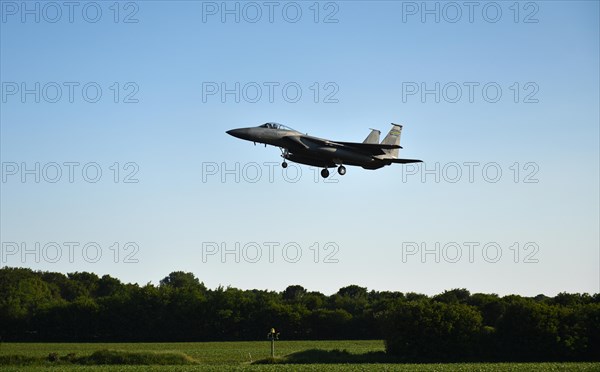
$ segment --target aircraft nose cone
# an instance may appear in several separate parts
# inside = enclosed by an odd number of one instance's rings
[[[226,133],[232,136],[242,139],[247,139],[248,135],[247,130],[246,128],[241,128],[237,129],[234,129],[226,131]]]

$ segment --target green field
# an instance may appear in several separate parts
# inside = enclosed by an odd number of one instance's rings
[[[56,353],[60,356],[73,353],[78,356],[88,355],[101,349],[120,350],[134,352],[172,352],[185,353],[197,361],[199,365],[173,366],[123,365],[109,366],[54,365],[50,362],[44,362],[39,365],[20,366],[16,365],[4,365],[0,367],[3,371],[32,370],[80,370],[97,371],[116,370],[135,371],[160,370],[191,371],[252,370],[263,371],[282,370],[307,371],[328,370],[343,371],[383,370],[406,371],[528,371],[532,370],[545,371],[600,371],[600,363],[483,363],[461,364],[393,364],[389,363],[321,364],[252,365],[251,362],[267,358],[270,351],[268,341],[252,342],[215,342],[193,343],[1,343],[0,348],[0,356],[17,355],[44,358],[51,353]],[[362,341],[276,341],[276,356],[283,356],[312,349],[329,350],[340,349],[355,354],[384,351],[383,341],[378,340]]]

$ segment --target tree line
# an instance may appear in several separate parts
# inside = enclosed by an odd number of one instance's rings
[[[415,293],[376,291],[350,284],[329,296],[293,284],[281,292],[258,290],[242,290],[230,287],[208,288],[191,273],[172,272],[157,284],[142,285],[125,283],[108,275],[100,277],[94,273],[80,272],[66,274],[5,267],[0,269],[0,336],[3,341],[116,342],[262,340],[271,327],[275,327],[285,340],[385,339],[387,353],[405,361],[447,361],[504,360],[509,361],[600,360],[600,295],[560,293],[554,297],[499,296],[494,294],[471,293],[465,289],[453,289],[434,296]]]

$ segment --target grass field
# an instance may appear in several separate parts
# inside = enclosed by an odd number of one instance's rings
[[[369,364],[365,363],[351,364],[320,364],[252,365],[251,362],[267,358],[270,352],[268,341],[253,342],[216,342],[194,343],[1,343],[0,348],[0,356],[19,355],[30,357],[46,358],[50,353],[56,353],[61,356],[73,353],[78,356],[88,355],[101,349],[120,350],[131,352],[170,352],[183,353],[198,361],[198,365],[172,366],[125,365],[112,366],[54,365],[50,362],[34,365],[21,366],[17,365],[0,365],[2,371],[41,370],[61,370],[72,371],[76,370],[97,371],[119,370],[130,371],[197,371],[246,370],[267,371],[282,370],[307,371],[327,370],[340,371],[386,370],[393,371],[528,371],[532,370],[543,371],[600,371],[600,363],[483,363],[461,364],[395,364],[385,363]],[[329,350],[340,349],[355,354],[384,351],[383,341],[377,340],[367,341],[276,341],[276,356],[283,356],[312,349]]]

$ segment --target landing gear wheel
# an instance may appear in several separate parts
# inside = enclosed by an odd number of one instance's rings
[[[282,168],[287,168],[288,164],[287,165],[286,158],[287,160],[290,153],[289,153],[288,149],[284,148],[280,148],[281,152],[282,152],[281,157],[284,159],[281,165],[282,165]]]
[[[326,169],[324,169],[321,171],[321,175],[323,178],[327,178],[329,176],[329,172],[328,169],[324,168]]]
[[[346,168],[342,165],[341,164],[338,168],[338,173],[341,175],[345,175],[346,173]]]

